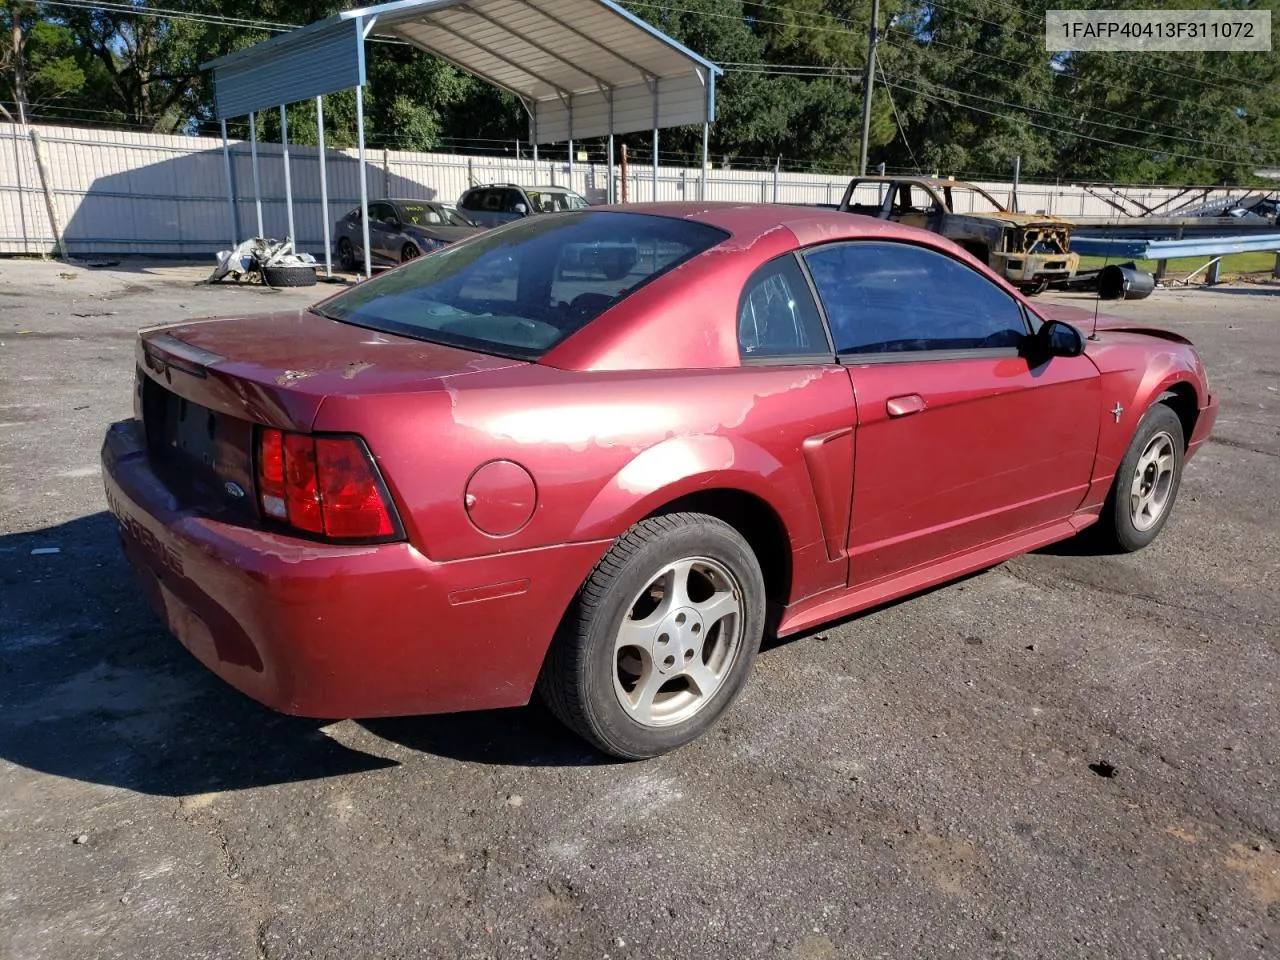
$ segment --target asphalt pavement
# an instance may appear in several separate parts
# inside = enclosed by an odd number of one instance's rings
[[[743,699],[712,735],[672,755],[641,763],[612,763],[566,733],[539,707],[480,714],[330,724],[278,716],[236,693],[197,664],[149,614],[120,555],[104,502],[97,455],[106,424],[130,415],[135,330],[153,323],[306,304],[326,291],[194,286],[206,269],[0,261],[0,957],[26,960],[96,958],[775,958],[1108,957],[1263,958],[1280,954],[1280,285],[1169,291],[1109,309],[1185,333],[1198,343],[1222,405],[1216,435],[1188,467],[1173,518],[1153,547],[1132,556],[1095,556],[1065,544],[765,650]]]

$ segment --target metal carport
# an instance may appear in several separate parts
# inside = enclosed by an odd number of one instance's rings
[[[226,123],[228,117],[249,115],[258,234],[263,232],[256,143],[256,112],[277,106],[281,112],[286,198],[291,236],[293,216],[285,104],[314,97],[317,105],[326,269],[332,271],[324,152],[322,95],[355,88],[362,211],[368,207],[362,88],[366,80],[365,43],[369,37],[404,41],[516,96],[527,111],[535,161],[538,144],[568,141],[571,172],[574,138],[608,137],[609,201],[614,201],[614,134],[653,130],[655,198],[657,187],[658,130],[666,127],[703,124],[701,184],[705,196],[709,127],[715,112],[715,79],[721,69],[609,0],[402,0],[341,13],[202,65],[214,75],[216,114],[221,123],[234,234],[234,199]],[[365,276],[372,272],[367,215],[363,217]]]

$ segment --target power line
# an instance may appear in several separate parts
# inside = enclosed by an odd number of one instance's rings
[[[1034,33],[1018,28],[1004,22],[993,21],[976,16],[971,10],[957,8],[939,0],[930,0],[929,6],[943,9],[959,15],[967,20],[979,22],[1000,28],[1044,43],[1044,34]],[[1206,70],[1205,72],[1214,73],[1234,82],[1258,88],[1264,88],[1266,84],[1224,74],[1218,74],[1214,71]],[[1164,69],[1153,64],[1147,63],[1149,69],[1182,79],[1188,78],[1186,73]],[[1235,92],[1228,88],[1203,80],[1197,77],[1192,77],[1196,82],[1219,89]]]
[[[1125,149],[1138,151],[1157,156],[1163,156],[1243,167],[1256,167],[1257,162],[1236,161],[1178,153],[1172,151],[1149,148],[1110,140],[1046,125],[1024,118],[1019,118],[1021,122],[1038,129]],[[891,82],[886,76],[885,83],[894,88],[915,93],[928,99],[950,104],[975,112],[999,118],[1010,119],[1007,115],[984,109],[958,100],[954,100],[917,88]]]
[[[920,45],[924,47],[937,46],[958,51],[968,56],[977,56],[1013,66],[1025,72],[1027,65],[1023,62],[1013,60],[983,51],[944,42],[932,37]],[[1096,78],[1072,74],[1070,78],[1075,81],[1113,89],[1123,89],[1143,96],[1162,100],[1180,106],[1187,106],[1191,101],[1170,97],[1157,93],[1139,90],[1133,87],[1109,84]],[[895,40],[890,40],[887,33],[882,41],[905,53],[911,51],[910,47],[901,45]],[[976,74],[989,79],[997,79],[1007,84],[1008,79],[995,77],[985,74]],[[1121,116],[1129,116],[1126,114],[1115,114]]]
[[[888,97],[899,132],[907,149],[914,167],[918,168],[918,162],[911,147],[906,131],[898,112],[890,90],[886,85],[886,96]],[[882,77],[884,74],[883,68],[881,69]]]
[[[1207,139],[1148,131],[1138,128],[1109,123],[1099,120],[1094,120],[1063,113],[987,98],[978,94],[966,93],[964,95],[1015,108],[1077,122],[1084,122],[1112,129],[1148,136],[1231,149],[1233,145]],[[1130,115],[1091,105],[1090,110],[1109,114],[1130,120],[1139,120]],[[973,75],[1000,82],[1006,79],[973,71]],[[958,94],[962,92],[937,84],[939,88]]]

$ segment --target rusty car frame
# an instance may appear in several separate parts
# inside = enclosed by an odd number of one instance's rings
[[[978,185],[952,179],[871,176],[852,179],[838,208],[842,211],[870,216],[923,228],[952,240],[1024,292],[1037,293],[1055,281],[1066,280],[1075,274],[1080,258],[1070,250],[1072,223],[1059,217],[1011,212]],[[873,189],[876,195],[870,203],[866,198]]]

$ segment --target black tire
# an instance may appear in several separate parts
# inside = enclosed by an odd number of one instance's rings
[[[345,237],[339,240],[338,249],[339,263],[343,270],[350,272],[355,270],[357,265],[354,248],[350,240]]]
[[[1117,552],[1134,552],[1147,546],[1157,537],[1171,514],[1180,484],[1185,453],[1185,441],[1181,422],[1176,413],[1167,404],[1157,403],[1148,409],[1139,423],[1127,451],[1118,468],[1099,520],[1094,528],[1094,535],[1100,545]],[[1139,462],[1156,437],[1166,435],[1172,448],[1172,471],[1166,496],[1158,516],[1143,530],[1135,520],[1132,498],[1132,491]]]
[[[315,285],[317,281],[315,267],[308,265],[287,265],[283,266],[267,266],[262,269],[263,282],[272,287],[303,287]]]
[[[765,623],[765,590],[758,560],[748,544],[730,525],[703,514],[675,513],[645,519],[622,536],[598,563],[570,607],[553,642],[538,682],[538,691],[552,712],[566,725],[605,753],[624,759],[648,758],[671,751],[703,735],[726,711],[744,688],[760,645]],[[689,718],[660,727],[638,722],[624,709],[615,690],[615,676],[620,667],[614,639],[642,593],[667,566],[691,558],[706,558],[726,569],[736,582],[740,622],[735,651],[716,687]],[[706,634],[707,643],[719,628],[713,625]]]
[[[406,243],[402,248],[400,255],[400,263],[404,263],[417,258],[420,254],[418,249],[413,243]]]

